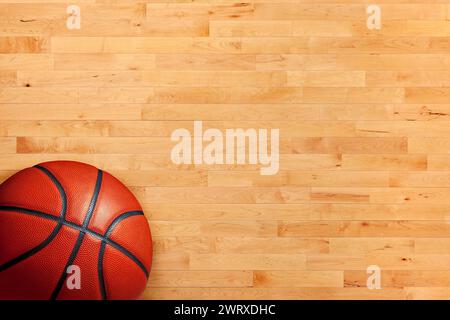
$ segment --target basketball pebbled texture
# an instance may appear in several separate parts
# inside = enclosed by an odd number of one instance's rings
[[[151,235],[148,223],[137,200],[127,187],[111,175],[87,164],[70,161],[54,161],[43,163],[20,171],[0,185],[0,299],[137,299],[145,289],[152,262],[152,248]],[[79,266],[81,275],[81,288],[70,290],[66,284],[69,275],[66,271],[70,265]]]

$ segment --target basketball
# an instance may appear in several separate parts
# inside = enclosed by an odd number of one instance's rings
[[[0,185],[0,299],[138,299],[146,287],[152,261],[152,246],[150,229],[139,202],[128,188],[112,175],[88,164],[70,161],[55,161],[44,163],[19,171]]]

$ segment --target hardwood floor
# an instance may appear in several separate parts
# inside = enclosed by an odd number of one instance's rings
[[[69,2],[80,7],[81,29],[67,29],[66,0],[0,0],[0,182],[24,167],[48,160],[69,159],[90,163],[114,174],[129,186],[142,203],[154,236],[154,267],[144,299],[450,299],[450,2],[446,0],[250,0],[76,0]],[[174,164],[171,160],[171,133],[178,128],[192,130],[194,121],[203,121],[204,128],[280,129],[280,166],[277,175],[263,176],[255,164]],[[381,30],[368,30],[366,6],[377,3],[381,10]],[[381,270],[381,289],[367,289],[367,266],[378,265]]]

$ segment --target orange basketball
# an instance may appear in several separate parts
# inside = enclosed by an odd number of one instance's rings
[[[152,247],[150,230],[140,204],[126,186],[111,175],[87,164],[69,161],[55,161],[40,164],[20,171],[0,185],[0,299],[137,299],[145,289],[152,261]]]

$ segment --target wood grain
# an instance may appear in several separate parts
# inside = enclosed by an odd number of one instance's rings
[[[126,183],[141,201],[154,236],[154,264],[145,299],[450,299],[450,5],[445,0],[380,0],[382,29],[368,30],[365,0],[162,0],[144,1],[74,0],[81,9],[81,30],[69,30],[66,26],[66,0],[0,0],[0,183],[24,167],[51,160],[66,159],[87,162],[110,172]],[[261,177],[258,164],[177,165],[170,160],[171,134],[177,127],[192,130],[195,120],[202,120],[204,128],[280,129],[280,169],[277,175]],[[366,287],[368,265],[380,266],[382,290],[370,290]]]

